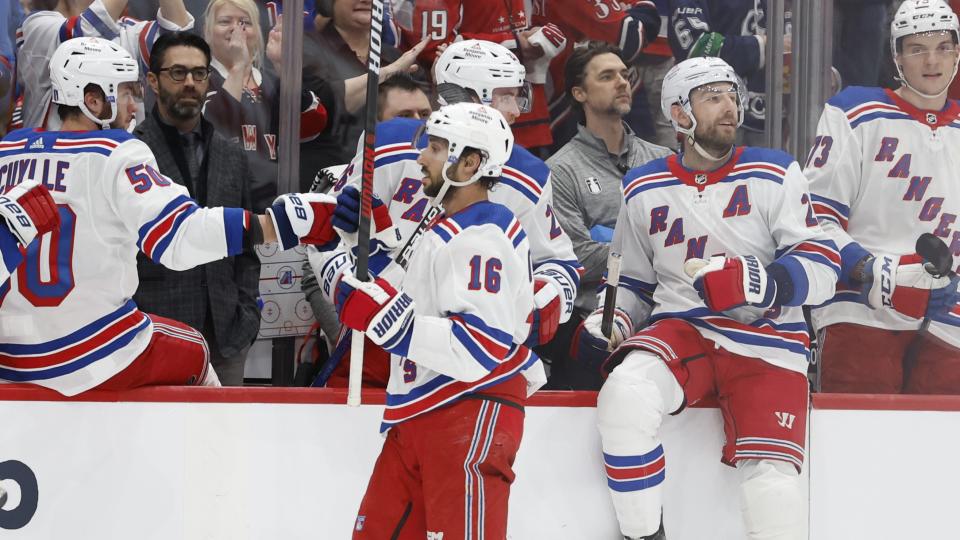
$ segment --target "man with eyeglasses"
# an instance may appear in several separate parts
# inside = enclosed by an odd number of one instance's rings
[[[960,393],[960,309],[957,305],[957,280],[944,276],[935,277],[923,269],[915,245],[920,234],[931,233],[946,242],[953,256],[960,254],[960,230],[956,221],[960,211],[960,185],[956,178],[958,163],[955,149],[960,147],[960,104],[946,97],[947,89],[957,72],[960,25],[956,16],[942,0],[907,0],[900,6],[891,25],[890,45],[901,84],[897,89],[850,87],[831,99],[825,107],[805,170],[818,219],[841,249],[842,269],[837,295],[813,312],[813,323],[819,334],[819,388],[826,392],[883,393]]]
[[[70,397],[94,388],[113,391],[158,384],[217,385],[205,336],[178,320],[143,311],[132,298],[139,287],[136,258],[141,252],[154,263],[206,279],[214,309],[232,300],[225,279],[233,279],[236,258],[264,242],[279,242],[282,250],[304,243],[328,244],[336,238],[330,222],[335,200],[320,194],[290,194],[279,197],[265,215],[257,215],[236,206],[204,207],[160,169],[173,173],[178,167],[167,146],[178,146],[180,141],[167,142],[162,138],[180,133],[176,126],[145,142],[110,126],[117,114],[116,101],[119,84],[139,81],[139,67],[130,54],[118,45],[98,37],[72,38],[58,47],[50,61],[53,93],[63,130],[19,129],[0,140],[0,215],[25,251],[9,280],[0,280],[0,381],[35,383]],[[177,52],[193,52],[193,47],[154,47],[155,71],[178,64],[190,69],[205,66],[203,53],[175,58]],[[173,280],[162,287],[167,301],[198,311],[194,291]],[[232,163],[229,150],[218,152],[214,138],[204,142],[218,171],[241,176],[243,163]],[[0,247],[4,268],[21,251],[8,242]],[[45,219],[51,206],[59,218],[59,227]],[[222,190],[242,191],[237,181]],[[52,199],[43,203],[40,183]],[[168,167],[159,165],[154,153],[163,157]],[[167,35],[164,46],[180,42]],[[195,267],[210,264],[198,274]],[[208,204],[216,194],[209,189]]]
[[[187,33],[172,33],[159,38],[151,52],[151,63],[147,81],[158,100],[143,123],[135,129],[134,135],[148,144],[153,150],[162,173],[187,188],[191,196],[201,205],[252,208],[250,187],[253,178],[242,146],[225,138],[202,116],[202,108],[209,84],[211,53],[208,45],[201,37]],[[259,277],[259,260],[251,251],[214,262],[183,272],[173,271],[151,262],[142,255],[138,256],[139,288],[134,298],[144,310],[185,323],[201,331],[211,347],[211,362],[225,386],[242,385],[246,352],[259,330],[259,310],[257,304]]]

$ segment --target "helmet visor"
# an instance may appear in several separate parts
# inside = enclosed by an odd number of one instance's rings
[[[530,112],[532,108],[533,96],[532,87],[529,81],[525,81],[522,86],[510,88],[499,88],[494,91],[490,106],[500,111],[510,111],[515,108],[521,114]]]

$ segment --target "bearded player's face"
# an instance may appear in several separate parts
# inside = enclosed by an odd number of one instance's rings
[[[690,97],[694,116],[697,120],[697,125],[695,131],[695,138],[704,149],[717,155],[723,155],[735,142],[739,116],[739,109],[738,105],[739,95],[734,85],[730,83],[712,83],[693,90]]]
[[[417,161],[421,168],[423,174],[422,179],[425,194],[430,197],[436,197],[439,193],[444,181],[442,175],[442,169],[447,165],[448,149],[448,144],[446,140],[436,137],[430,136],[428,139],[428,144],[422,149]]]

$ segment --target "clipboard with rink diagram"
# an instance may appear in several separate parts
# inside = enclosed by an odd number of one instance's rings
[[[305,246],[300,246],[283,252],[275,242],[256,246],[256,251],[261,263],[259,288],[261,303],[261,320],[258,339],[301,336],[306,335],[315,320],[309,303],[302,292],[301,283],[303,275],[303,265],[306,261]]]

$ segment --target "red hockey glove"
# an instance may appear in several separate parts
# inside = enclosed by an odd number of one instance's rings
[[[530,333],[525,343],[529,347],[545,344],[553,338],[559,325],[561,309],[560,293],[552,283],[544,279],[534,278],[534,309],[528,318],[531,325]]]
[[[335,247],[337,236],[330,220],[336,206],[336,199],[330,195],[317,193],[292,193],[279,196],[266,211],[273,223],[282,250],[292,249],[301,243],[315,245],[320,249]]]
[[[748,255],[734,258],[712,257],[708,262],[701,259],[690,259],[684,266],[686,273],[695,279],[693,285],[710,310],[716,312],[723,312],[744,305],[749,305],[764,308],[772,307],[776,298],[776,282],[767,276],[767,272],[756,257]]]
[[[55,202],[46,188],[37,181],[26,181],[19,184],[0,196],[0,215],[6,222],[8,228],[21,245],[25,248],[38,236],[59,228],[60,221],[58,209]]]
[[[387,351],[403,356],[407,356],[414,320],[414,300],[401,291],[397,291],[390,283],[383,279],[378,278],[371,282],[361,282],[351,273],[345,273],[337,286],[336,297],[336,306],[340,321],[349,328],[366,332],[367,337]]]
[[[919,319],[926,315],[932,292],[936,292],[938,310],[941,305],[948,305],[955,287],[951,290],[951,276],[934,276],[924,268],[924,259],[918,254],[902,256],[879,254],[864,264],[865,279],[861,291],[862,297],[869,306],[875,309],[884,308],[891,308],[909,317]]]

